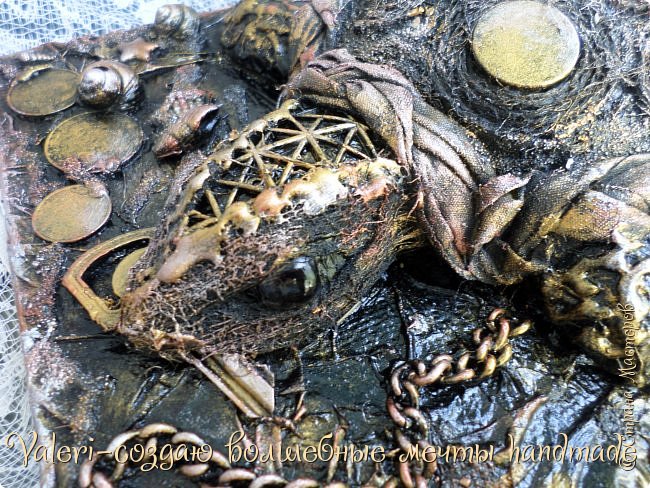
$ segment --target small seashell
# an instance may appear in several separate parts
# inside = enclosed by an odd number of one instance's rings
[[[230,469],[231,465],[226,456],[215,450],[213,450],[212,455],[210,461],[214,463],[219,467],[223,469]]]
[[[158,159],[180,154],[191,147],[198,138],[212,130],[218,119],[216,115],[220,107],[213,104],[204,104],[187,111],[177,121],[164,131],[152,150]]]
[[[115,269],[112,276],[112,284],[113,292],[119,297],[124,296],[127,292],[127,287],[130,270],[144,253],[147,248],[141,248],[132,252],[122,259]],[[167,432],[163,430],[160,432],[155,432],[151,429],[151,425],[156,426],[164,424],[151,424],[147,433],[175,433],[175,430]],[[152,434],[144,435],[144,428],[140,436],[145,438]]]
[[[155,18],[154,30],[157,35],[161,37],[170,36],[178,40],[182,40],[191,38],[197,36],[200,26],[200,19],[196,11],[190,7],[182,4],[169,4],[161,7],[157,10]]]
[[[114,61],[99,61],[89,65],[83,70],[78,88],[78,97],[84,104],[98,108],[106,108],[117,104],[122,111],[130,108],[139,98],[142,93],[142,89],[137,75],[131,68],[124,64]]]
[[[194,444],[198,446],[202,446],[206,444],[205,441],[195,434],[190,432],[179,432],[174,435],[171,440],[172,443],[177,444],[185,443]]]

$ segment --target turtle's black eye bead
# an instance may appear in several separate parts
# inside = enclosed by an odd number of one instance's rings
[[[288,263],[276,272],[268,277],[258,285],[258,291],[262,301],[266,305],[275,308],[283,308],[302,303],[314,296],[319,284],[318,274],[315,262],[310,257],[298,257]]]

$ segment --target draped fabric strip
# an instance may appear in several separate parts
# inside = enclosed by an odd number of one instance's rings
[[[482,248],[503,232],[522,206],[520,190],[529,180],[510,174],[496,176],[494,166],[477,141],[472,139],[468,132],[449,118],[426,103],[411,83],[400,73],[391,67],[360,62],[344,49],[328,51],[308,64],[291,78],[285,89],[287,95],[301,97],[326,106],[345,110],[356,114],[377,133],[396,153],[399,163],[409,170],[415,179],[419,197],[418,211],[421,222],[431,241],[450,265],[463,277],[491,283],[501,282],[496,265]]]

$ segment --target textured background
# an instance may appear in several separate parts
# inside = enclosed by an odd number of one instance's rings
[[[103,34],[116,29],[122,29],[153,21],[156,9],[170,0],[5,0],[0,2],[0,56],[30,48],[49,41],[65,41],[76,36],[92,34]],[[0,213],[3,225],[0,225],[0,438],[0,488],[38,487],[38,468],[32,462],[28,468],[21,467],[22,457],[18,449],[8,450],[4,444],[5,436],[12,431],[25,435],[31,431],[29,410],[24,379],[25,373],[8,268],[5,221],[4,216]],[[237,2],[231,0],[186,0],[185,3],[200,11],[214,10]]]

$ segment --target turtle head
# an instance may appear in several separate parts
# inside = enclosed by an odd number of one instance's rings
[[[127,295],[123,297],[121,331],[137,342],[143,341],[157,350],[193,346],[208,352],[256,352],[299,343],[308,332],[322,330],[345,315],[393,260],[397,250],[418,239],[407,212],[412,206],[405,195],[403,171],[385,149],[378,150],[364,126],[346,116],[317,114],[299,109],[291,100],[216,149],[210,156],[195,158],[187,177],[179,179],[179,188],[170,195],[169,212],[139,263],[134,267]]]

